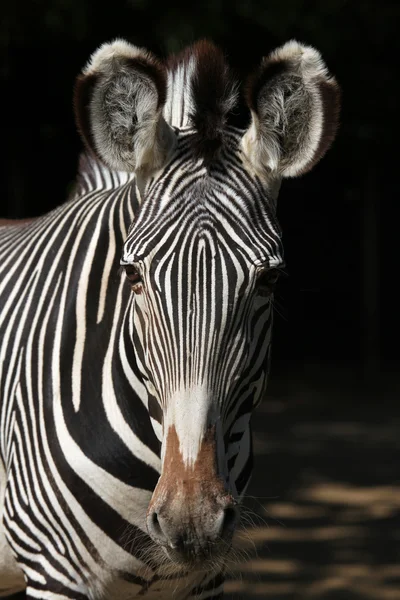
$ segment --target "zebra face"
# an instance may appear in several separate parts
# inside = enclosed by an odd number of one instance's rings
[[[88,146],[106,163],[117,170],[134,171],[142,203],[128,234],[121,260],[135,295],[129,328],[149,399],[149,414],[161,444],[162,472],[148,508],[147,531],[175,563],[197,564],[227,554],[238,517],[237,506],[249,480],[252,464],[250,415],[263,394],[268,370],[272,316],[272,296],[282,258],[279,229],[275,217],[275,201],[281,178],[305,172],[324,154],[335,134],[337,87],[315,50],[292,41],[270,55],[248,82],[246,93],[251,122],[244,132],[229,126],[229,115],[237,103],[237,87],[220,51],[206,41],[198,44],[163,66],[146,51],[118,41],[98,49],[78,83],[75,103],[80,130]]]
[[[240,136],[232,132],[230,145],[209,164],[193,153],[193,131],[179,135],[170,163],[152,178],[144,190],[142,205],[125,244],[122,260],[135,293],[135,329],[139,334],[147,384],[153,401],[150,407],[151,417],[162,444],[163,470],[149,510],[148,528],[154,539],[167,546],[171,557],[186,553],[187,547],[197,557],[212,549],[214,554],[228,548],[237,518],[236,505],[248,482],[252,462],[249,423],[251,412],[264,390],[270,344],[272,295],[282,257],[279,229],[273,214],[270,190],[247,171],[240,157]]]

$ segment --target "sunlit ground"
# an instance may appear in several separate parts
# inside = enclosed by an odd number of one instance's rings
[[[393,391],[392,400],[363,392],[350,386],[343,388],[325,378],[314,389],[296,381],[272,383],[268,398],[259,408],[253,423],[256,461],[254,476],[249,491],[245,521],[249,528],[237,538],[238,564],[231,564],[231,577],[226,586],[227,597],[231,600],[264,598],[278,600],[300,599],[321,600],[400,600],[400,409]]]

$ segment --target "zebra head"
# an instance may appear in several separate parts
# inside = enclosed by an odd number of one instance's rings
[[[281,179],[306,173],[325,153],[334,137],[337,123],[338,88],[315,49],[291,41],[265,58],[246,84],[245,95],[250,115],[248,129],[240,130],[229,123],[237,104],[239,90],[220,51],[207,41],[199,43],[163,64],[148,52],[119,40],[101,47],[93,56],[78,82],[76,98],[78,121],[84,140],[100,159],[114,170],[135,172],[140,205],[123,248],[121,261],[134,293],[127,327],[148,394],[149,414],[161,444],[162,471],[146,516],[148,532],[174,562],[196,562],[226,553],[238,519],[237,506],[245,491],[252,468],[250,418],[265,389],[270,350],[273,290],[283,261],[279,228],[275,216],[275,202]]]

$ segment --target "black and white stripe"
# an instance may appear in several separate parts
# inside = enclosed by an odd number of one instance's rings
[[[282,264],[280,233],[275,217],[276,192],[282,172],[260,173],[261,163],[248,148],[257,125],[256,106],[250,105],[254,121],[247,132],[228,126],[226,116],[236,103],[237,91],[218,50],[204,42],[164,68],[148,53],[119,41],[98,50],[79,83],[76,102],[79,126],[87,144],[111,169],[90,153],[82,157],[76,190],[69,201],[51,213],[26,225],[0,227],[0,534],[0,596],[27,586],[27,597],[57,600],[146,597],[150,599],[222,598],[223,575],[219,572],[188,571],[171,563],[146,533],[146,512],[162,468],[163,435],[170,424],[177,428],[183,459],[189,464],[195,460],[210,414],[221,429],[229,490],[238,501],[248,485],[252,462],[250,416],[262,396],[268,371],[272,320],[272,276]],[[309,93],[315,100],[318,85],[311,86],[312,77],[329,77],[315,50],[300,46],[284,47],[282,58],[288,70],[301,69],[300,53],[309,59],[304,73]],[[253,86],[274,85],[281,72],[275,69],[269,82],[269,62]],[[318,121],[307,157],[312,161],[325,127]],[[134,295],[119,265],[136,270],[139,281]],[[305,168],[289,142],[293,161],[284,168],[294,174],[296,160]],[[268,152],[268,140],[263,140],[262,161]],[[322,114],[321,101],[311,123]],[[270,59],[279,63],[279,52]],[[120,164],[127,172],[114,170]]]

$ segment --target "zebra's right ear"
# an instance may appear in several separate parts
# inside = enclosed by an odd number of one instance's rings
[[[85,144],[106,164],[113,169],[121,171],[145,170],[150,172],[162,166],[170,149],[174,144],[175,134],[163,118],[162,112],[166,97],[166,72],[164,66],[149,52],[119,39],[113,42],[102,45],[92,56],[82,73],[77,79],[74,95],[74,104],[77,126]]]

